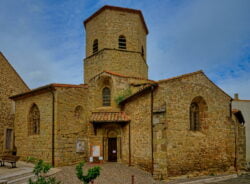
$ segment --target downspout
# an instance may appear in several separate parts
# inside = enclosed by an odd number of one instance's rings
[[[237,141],[238,137],[237,122],[236,120],[234,123],[235,138],[235,155],[234,166],[237,173],[238,173],[238,168],[237,163],[238,165],[237,161],[238,163],[237,159],[238,161],[238,146]]]
[[[51,91],[52,97],[52,165],[54,168],[55,164],[55,132],[54,134],[55,130],[55,95],[54,90],[55,90],[52,86],[50,93]]]
[[[237,160],[238,160],[237,156],[238,158],[238,153],[237,149],[238,151],[237,138],[238,138],[237,133],[238,135],[237,130],[237,120],[235,121],[232,120],[232,103],[233,99],[230,99],[230,105],[229,103],[230,113],[230,118],[234,124],[234,135],[235,135],[234,137],[235,141],[234,139],[235,145],[235,151],[234,149],[235,154],[234,163],[235,170],[238,174]]]
[[[152,169],[151,171],[152,173],[151,172],[152,176],[154,172],[154,155],[153,151],[154,153],[153,136],[153,106],[154,100],[153,96],[154,86],[151,86],[151,143],[152,159],[151,157],[152,161],[152,167],[151,165]]]

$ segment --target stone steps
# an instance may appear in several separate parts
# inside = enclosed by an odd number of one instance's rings
[[[30,178],[34,178],[34,174],[31,174],[20,178],[18,178],[14,180],[8,181],[8,184],[27,184]]]
[[[0,177],[0,180],[4,180],[8,182],[8,184],[21,184],[28,183],[29,178],[33,178],[34,176],[33,172],[32,174],[33,169],[29,168],[25,168],[25,169],[8,174],[5,175]]]

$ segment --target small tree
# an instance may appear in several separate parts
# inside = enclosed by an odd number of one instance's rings
[[[88,169],[88,173],[87,175],[83,175],[83,171],[82,167],[84,166],[84,162],[79,163],[76,167],[76,174],[79,180],[81,180],[84,184],[88,184],[92,181],[96,179],[100,174],[100,172],[101,168],[97,166],[96,166],[92,168]]]
[[[33,173],[34,173],[36,178],[35,177],[35,181],[32,181],[32,179],[29,179],[29,184],[60,184],[60,182],[56,181],[57,180],[53,177],[45,177],[45,174],[48,173],[52,166],[51,165],[46,163],[42,160],[39,160],[36,164],[34,168]]]

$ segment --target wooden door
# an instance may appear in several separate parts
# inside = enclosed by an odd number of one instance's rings
[[[117,138],[108,138],[108,160],[112,162],[116,162],[117,160]]]

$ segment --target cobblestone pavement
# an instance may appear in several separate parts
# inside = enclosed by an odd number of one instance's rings
[[[117,163],[107,163],[100,165],[101,169],[101,175],[95,180],[94,184],[131,184],[131,176],[134,175],[135,179],[135,184],[158,184],[179,183],[183,183],[187,182],[192,183],[192,179],[185,179],[181,181],[176,180],[171,182],[155,181],[152,177],[150,173],[131,167],[129,167],[125,165]],[[56,174],[56,178],[64,184],[82,184],[78,179],[76,176],[75,171],[75,166],[68,166],[60,168],[62,171]],[[199,184],[210,183],[213,184],[250,184],[250,173],[235,178],[223,181],[217,182],[199,182],[195,184]],[[84,167],[85,175],[88,168],[95,166],[96,165],[88,164]],[[194,182],[196,179],[200,180],[197,178],[193,178]],[[203,177],[206,178],[210,178],[208,177]]]
[[[131,176],[134,175],[135,177],[135,184],[163,184],[163,182],[155,181],[152,178],[151,174],[135,168],[129,167],[125,165],[116,163],[106,163],[102,165],[101,166],[101,175],[95,180],[94,184],[131,184]],[[62,171],[56,174],[56,178],[62,182],[62,184],[82,184],[78,179],[76,176],[75,171],[75,166],[68,166],[64,167],[61,167]],[[94,166],[95,165],[88,165],[84,166],[85,175],[87,170],[87,169]]]
[[[250,184],[250,173],[248,174],[247,174],[237,177],[239,178],[234,178],[232,179],[219,182],[215,182],[212,184]]]

